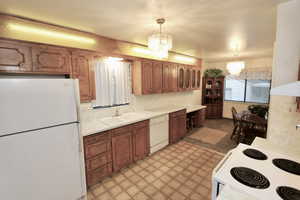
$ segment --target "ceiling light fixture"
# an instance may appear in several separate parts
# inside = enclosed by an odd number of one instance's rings
[[[191,62],[189,63],[195,62],[195,59],[190,57],[177,55],[177,56],[174,57],[175,59],[180,61],[187,62]]]
[[[118,62],[124,60],[123,58],[115,57],[107,57],[109,58],[105,58],[105,62]]]
[[[70,40],[78,42],[93,44],[95,43],[95,40],[90,38],[79,36],[71,34],[62,33],[62,32],[53,31],[45,29],[37,28],[29,26],[22,25],[13,23],[9,23],[11,24],[8,24],[8,28],[12,30],[19,31],[25,33],[40,35],[49,37],[63,39]]]
[[[157,55],[161,58],[167,58],[168,56],[168,52],[172,47],[172,38],[170,35],[163,33],[162,32],[162,24],[166,23],[164,18],[160,18],[156,20],[157,24],[159,24],[160,28],[160,29],[159,33],[156,33],[149,36],[148,41],[148,48],[157,53],[155,54]]]
[[[228,62],[226,67],[230,74],[232,75],[236,75],[236,76],[240,74],[241,72],[245,67],[245,62],[243,61],[236,61],[232,62]],[[236,46],[233,50],[234,52],[234,56],[238,57],[239,55],[240,45],[236,44]]]
[[[228,62],[227,65],[227,69],[231,75],[239,75],[241,71],[245,68],[245,62],[243,61],[237,61],[233,62]]]

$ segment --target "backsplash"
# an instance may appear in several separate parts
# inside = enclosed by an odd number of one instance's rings
[[[177,105],[192,105],[201,104],[201,90],[192,91],[173,93],[155,94],[151,95],[147,95],[139,96],[131,95],[130,104],[128,105],[116,107],[106,108],[101,108],[93,109],[91,103],[84,103],[80,105],[80,112],[81,122],[83,123],[91,121],[95,121],[101,118],[105,117],[109,117],[114,115],[116,111],[116,108],[118,108],[121,114],[124,113],[144,110],[170,106]]]

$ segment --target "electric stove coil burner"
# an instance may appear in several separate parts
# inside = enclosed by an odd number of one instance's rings
[[[278,195],[284,200],[300,200],[300,190],[295,189],[295,188],[285,186],[281,186],[277,188],[277,191],[276,189]]]
[[[265,154],[258,150],[254,149],[247,149],[243,151],[244,154],[249,157],[254,159],[261,160],[267,160],[267,156]]]
[[[275,166],[285,171],[296,175],[300,175],[300,163],[295,162],[287,159],[273,159],[273,161],[272,161]]]
[[[270,182],[269,181],[265,176],[258,172],[252,169],[244,167],[233,167],[230,172],[233,177],[238,181],[243,184],[253,188],[262,189],[268,188],[270,186]]]

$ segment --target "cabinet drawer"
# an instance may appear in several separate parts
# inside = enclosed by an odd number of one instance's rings
[[[118,128],[115,129],[111,132],[113,132],[113,136],[116,135],[123,134],[124,133],[131,132],[133,129],[133,125],[132,124]]]
[[[170,117],[174,117],[182,115],[185,115],[186,113],[186,109],[182,109],[184,110],[177,111],[172,113],[170,113]]]
[[[90,159],[86,160],[86,165],[87,171],[90,171],[98,168],[105,165],[106,164],[111,162],[112,160],[111,156],[111,152],[110,151],[106,153],[104,153],[102,154],[94,157]]]
[[[149,125],[149,120],[145,120],[145,121],[138,122],[133,124],[134,128],[140,128],[145,127]]]
[[[100,168],[99,168],[87,173],[87,185],[90,186],[91,186],[99,182],[100,181],[104,178],[112,173],[112,164],[110,163],[106,165]]]
[[[86,145],[101,142],[99,141],[106,142],[104,141],[109,141],[110,137],[110,135],[108,131],[106,132],[104,132],[88,136],[84,137],[84,144]]]
[[[104,153],[110,151],[111,147],[110,149],[111,143],[107,141],[100,141],[100,142],[92,144],[86,145],[85,146],[85,155],[86,159],[92,158],[93,157],[99,154]]]

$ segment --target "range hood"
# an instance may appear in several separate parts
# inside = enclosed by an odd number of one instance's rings
[[[276,87],[272,88],[270,92],[271,95],[288,96],[300,97],[300,81],[295,81],[297,82],[294,82],[286,84]]]

